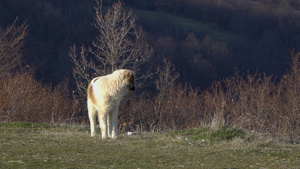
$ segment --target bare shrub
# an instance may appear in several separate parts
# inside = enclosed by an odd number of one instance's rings
[[[26,36],[28,32],[26,22],[19,26],[16,26],[17,20],[19,18],[16,18],[12,25],[3,30],[0,27],[0,79],[4,79],[13,69],[21,65],[21,60],[22,56],[21,49],[23,48],[24,44],[24,39]]]
[[[118,123],[118,129],[121,131],[132,131],[143,132],[154,131],[158,131],[157,127],[154,123],[155,119],[154,108],[155,104],[153,98],[145,95],[141,97],[133,97],[127,96],[127,99],[123,99],[122,104],[121,102],[120,109]]]
[[[205,121],[203,120],[202,124],[210,124],[213,129],[218,129],[224,126],[225,124],[225,101],[226,103],[225,97],[225,93],[223,88],[221,82],[216,82],[212,84],[212,85],[209,89],[203,92],[202,96],[204,99],[204,107],[205,113],[207,117]]]
[[[163,102],[161,110],[162,115],[162,123],[164,128],[173,130],[197,127],[205,120],[205,112],[201,111],[204,105],[201,105],[200,91],[198,88],[194,89],[189,85],[185,84],[185,85],[178,84],[170,86],[166,100]]]
[[[299,59],[300,53],[291,52],[291,54],[293,63],[289,72],[281,79],[280,83],[276,84],[274,76],[268,76],[264,74],[255,74],[239,75],[238,72],[233,76],[224,80],[223,82],[217,82],[208,90],[204,91],[204,98],[206,109],[212,116],[212,123],[218,126],[225,122],[221,119],[224,118],[226,125],[238,126],[245,129],[261,133],[266,133],[278,138],[282,138],[294,141],[299,140],[300,126],[299,119],[300,101],[300,73],[299,69],[300,65]]]
[[[159,99],[160,95],[145,96],[138,98],[132,98],[126,99],[126,102],[122,102],[120,109],[121,109],[119,117],[119,129],[125,131],[146,131],[159,132],[168,130],[172,130],[183,129],[188,128],[199,127],[204,120],[208,121],[209,117],[202,111],[205,106],[203,101],[200,96],[200,91],[198,88],[194,89],[189,85],[174,84],[166,90],[165,97]]]
[[[21,26],[16,26],[17,18],[16,19],[11,26],[4,30],[0,29],[0,104],[0,121],[13,121],[20,122],[18,121],[37,122],[60,123],[68,122],[67,121],[72,118],[72,114],[75,118],[76,114],[72,110],[67,81],[61,83],[54,87],[50,85],[44,85],[40,82],[35,80],[33,72],[28,65],[24,69],[22,66],[22,49],[24,45],[24,39],[27,35],[28,27],[25,22]]]
[[[72,73],[75,80],[76,87],[77,88],[72,91],[72,96],[74,100],[74,111],[85,112],[87,111],[87,107],[86,103],[87,93],[86,94],[88,84],[92,78],[96,76],[95,70],[95,66],[93,62],[87,60],[88,52],[84,46],[82,45],[80,49],[81,51],[79,55],[77,53],[78,48],[74,45],[73,45],[70,50],[69,55],[72,59],[72,61],[74,64],[73,71]]]
[[[6,79],[3,83],[0,92],[1,101],[0,106],[0,121],[14,121],[18,122],[22,121],[31,122],[38,122],[57,123],[61,124],[67,122],[67,120],[71,118],[72,113],[72,109],[70,101],[69,92],[67,86],[67,82],[58,85],[52,89],[52,85],[43,85],[42,83],[35,80],[32,73],[24,72],[26,73],[17,73]]]
[[[229,123],[251,130],[254,130],[258,132],[266,132],[266,130],[270,124],[270,122],[267,117],[272,113],[270,106],[273,96],[275,89],[272,76],[261,75],[257,73],[253,75],[247,74],[245,79],[241,76],[237,75],[226,80],[225,84],[227,92],[226,93],[226,99]]]
[[[296,53],[293,51],[291,52],[292,60],[292,65],[290,69],[284,77],[282,78],[280,83],[277,88],[276,94],[274,98],[273,104],[271,105],[274,113],[273,130],[277,137],[287,137],[291,140],[300,140],[300,135],[299,137],[300,129],[300,59],[300,53]]]
[[[181,129],[194,127],[198,127],[206,117],[202,110],[204,106],[203,101],[200,96],[200,91],[198,88],[194,89],[188,84],[183,85],[174,83],[179,76],[173,64],[172,64],[164,58],[164,65],[162,69],[158,69],[158,78],[155,83],[157,88],[157,95],[149,95],[138,98],[130,98],[120,106],[123,111],[120,111],[120,122],[119,128],[126,131],[130,130],[149,131],[160,131]]]
[[[173,64],[166,59],[164,59],[164,65],[161,71],[159,67],[157,71],[158,73],[158,77],[155,83],[158,94],[156,100],[155,98],[156,103],[155,108],[156,120],[156,125],[160,128],[164,127],[162,123],[166,120],[163,120],[165,113],[163,109],[164,104],[165,104],[170,101],[170,95],[169,93],[172,87],[173,88],[175,86],[175,82],[178,77],[179,77],[179,73],[176,72],[175,67]]]

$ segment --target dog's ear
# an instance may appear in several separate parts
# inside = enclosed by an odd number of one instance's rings
[[[126,72],[125,70],[124,76],[127,81],[128,79],[128,82],[133,83],[134,83],[134,76],[135,76],[133,71],[127,70]]]
[[[135,91],[135,80],[134,82],[135,75],[133,71],[127,70],[124,72],[124,77],[126,81],[130,91]]]

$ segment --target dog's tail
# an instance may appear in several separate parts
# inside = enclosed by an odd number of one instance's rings
[[[92,84],[94,83],[94,78],[91,82],[91,84],[90,82],[88,87],[87,94],[87,99],[93,101],[91,102],[95,104],[96,102],[96,101],[94,93],[93,86]]]

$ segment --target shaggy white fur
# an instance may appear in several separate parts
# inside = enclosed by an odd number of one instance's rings
[[[90,123],[91,131],[91,136],[94,137],[96,133],[95,132],[97,111],[98,113],[98,118],[102,135],[102,139],[113,138],[113,139],[117,138],[117,127],[118,109],[121,99],[130,91],[134,91],[135,89],[134,79],[134,75],[133,71],[125,69],[121,69],[115,71],[111,74],[104,76],[100,76],[93,79],[90,83],[88,87],[87,96],[88,94],[87,101],[88,111]]]

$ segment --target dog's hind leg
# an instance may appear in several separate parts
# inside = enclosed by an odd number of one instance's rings
[[[97,111],[95,107],[89,103],[88,106],[88,113],[90,122],[91,136],[92,137],[94,137],[96,133],[95,131],[96,127],[96,114],[97,116],[96,111]]]

